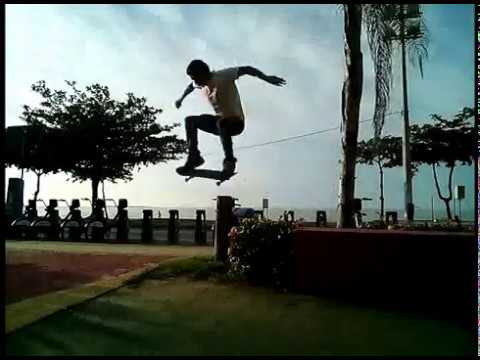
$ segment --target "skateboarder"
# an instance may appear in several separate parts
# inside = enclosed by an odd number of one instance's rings
[[[194,82],[189,84],[181,97],[174,103],[177,109],[181,107],[183,101],[195,88],[200,89],[206,95],[214,110],[216,115],[206,114],[185,117],[185,125],[188,148],[189,153],[185,164],[177,169],[180,173],[191,170],[205,163],[198,149],[198,129],[216,135],[220,137],[225,155],[223,163],[223,172],[232,174],[235,169],[236,159],[233,154],[232,137],[240,134],[244,130],[245,120],[238,91],[235,82],[240,76],[249,75],[257,77],[273,85],[281,86],[286,84],[285,80],[279,77],[265,74],[256,68],[249,66],[233,67],[215,71],[210,70],[209,66],[201,60],[193,60],[187,67],[186,72]]]

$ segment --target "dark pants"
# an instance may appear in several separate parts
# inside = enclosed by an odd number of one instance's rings
[[[192,155],[196,153],[199,154],[198,145],[198,129],[219,136],[225,153],[225,160],[234,160],[233,152],[232,137],[240,134],[244,129],[244,122],[234,119],[231,122],[229,118],[222,118],[218,116],[206,114],[195,116],[186,116],[185,121],[186,135],[187,139],[189,154]]]

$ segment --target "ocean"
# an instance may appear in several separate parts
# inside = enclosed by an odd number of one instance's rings
[[[179,211],[179,217],[182,219],[196,219],[196,210],[206,210],[206,220],[215,220],[216,216],[216,209],[213,207],[176,207],[131,206],[127,208],[129,219],[143,219],[143,209],[149,209],[153,210],[153,218],[169,218],[169,210],[175,209]],[[266,209],[265,214],[269,219],[276,220],[286,211],[290,210],[294,211],[295,219],[303,218],[304,221],[315,222],[317,210],[327,210],[327,222],[336,222],[336,209],[332,208],[324,209],[320,208],[316,209],[310,208],[274,208]],[[415,220],[432,220],[432,215],[431,209],[420,209],[415,209]],[[364,209],[363,211],[366,215],[363,221],[370,221],[378,219],[377,209]],[[474,210],[466,209],[462,209],[461,219],[465,221],[473,222],[475,218],[474,215]],[[446,219],[446,212],[444,207],[435,209],[435,217],[438,219]],[[60,217],[65,217],[68,213],[68,208],[63,204],[59,204],[58,208]],[[117,212],[116,206],[107,206],[107,213],[109,218],[113,218]],[[91,209],[89,206],[80,208],[83,217],[90,215]],[[386,211],[397,211],[399,220],[403,218],[403,210],[397,209],[386,209]],[[45,209],[40,203],[37,207],[40,216],[45,215]]]

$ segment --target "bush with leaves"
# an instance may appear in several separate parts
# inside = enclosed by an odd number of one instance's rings
[[[232,228],[229,234],[229,239],[230,245],[228,251],[229,275],[231,279],[244,279],[252,283],[260,285],[273,286],[277,288],[287,288],[291,285],[292,273],[292,262],[294,231],[298,224],[294,222],[279,221],[275,221],[264,219],[248,218],[241,221],[240,225]]]
[[[474,226],[472,225],[459,223],[451,220],[443,221],[442,222],[430,223],[427,222],[418,224],[394,224],[388,226],[388,230],[400,230],[423,231],[430,231],[453,232],[474,232]]]

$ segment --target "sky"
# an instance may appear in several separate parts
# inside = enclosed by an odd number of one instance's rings
[[[203,207],[214,205],[213,199],[220,195],[234,196],[243,205],[261,208],[262,198],[268,198],[270,207],[307,208],[333,208],[337,205],[340,150],[341,90],[345,72],[343,16],[337,5],[223,5],[219,4],[81,5],[8,5],[6,10],[6,126],[24,125],[20,117],[23,104],[36,105],[41,99],[30,89],[33,83],[44,79],[52,89],[68,89],[65,80],[75,80],[80,88],[95,83],[109,86],[113,98],[123,100],[128,92],[147,98],[147,104],[163,109],[156,122],[163,125],[180,123],[172,132],[185,139],[183,123],[185,116],[213,112],[206,99],[197,91],[188,96],[179,110],[174,107],[174,101],[180,97],[189,81],[184,69],[192,59],[204,59],[214,70],[233,66],[252,65],[267,74],[283,77],[288,82],[285,87],[273,86],[257,78],[245,76],[236,81],[247,122],[242,135],[233,138],[234,148],[258,144],[327,129],[333,130],[289,141],[235,151],[238,174],[220,186],[207,179],[193,179],[187,183],[175,171],[186,159],[144,167],[135,172],[132,182],[105,183],[106,196],[116,199],[127,198],[130,205],[147,206]],[[411,124],[429,122],[429,114],[436,113],[448,118],[466,106],[474,107],[474,5],[446,5],[432,4],[423,6],[425,21],[430,32],[429,57],[425,65],[423,80],[417,68],[408,63],[408,86]],[[40,197],[46,199],[91,197],[91,183],[68,182],[65,174],[43,176]],[[389,114],[383,131],[384,135],[401,136],[402,118],[398,112],[402,110],[399,53],[394,54],[394,79]],[[373,118],[374,98],[374,73],[365,33],[362,38],[364,77],[360,121]],[[379,188],[378,169],[360,164],[357,168],[356,196],[373,198],[371,207],[378,206]],[[439,203],[434,187],[431,168],[424,166],[413,180],[414,204],[420,208],[429,208],[432,196]],[[387,170],[385,174],[386,208],[403,208],[403,173],[401,168]],[[223,152],[219,138],[211,134],[199,133],[199,147],[206,161],[204,168],[221,168]],[[461,208],[473,212],[475,196],[473,167],[459,166],[454,172],[454,185],[466,185],[466,198]],[[25,175],[25,201],[33,195],[36,185],[35,176],[27,171]],[[359,141],[373,136],[371,120],[360,124]],[[20,177],[20,171],[15,168],[6,168],[6,177]],[[440,176],[444,192],[447,172],[441,169]]]

